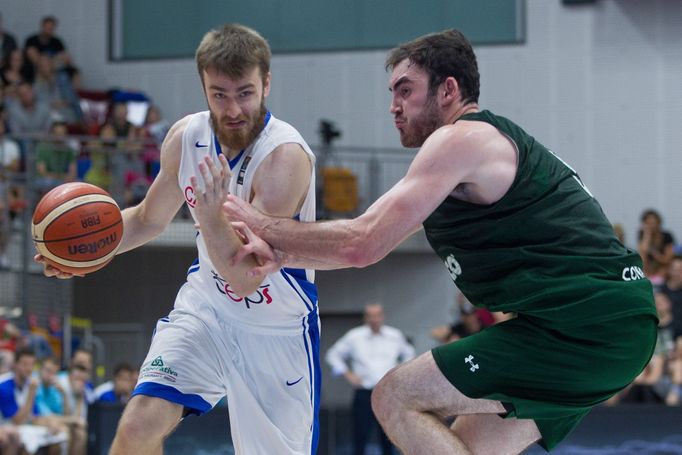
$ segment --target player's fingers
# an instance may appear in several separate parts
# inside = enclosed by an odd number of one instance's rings
[[[222,170],[221,170],[223,177],[223,188],[224,194],[229,194],[229,186],[231,179],[231,172],[227,158],[223,154],[219,154],[219,158],[221,165]]]
[[[207,168],[211,175],[212,175],[213,179],[218,180],[221,178],[221,168],[219,168],[209,156],[205,156],[207,157],[204,157],[204,161],[206,164]]]
[[[200,162],[198,166],[200,173],[202,177],[205,188],[205,193],[210,193],[213,189],[213,179],[211,174],[204,162]]]
[[[233,266],[234,265],[235,265],[242,261],[245,257],[251,254],[252,254],[253,250],[252,246],[249,244],[245,244],[237,250],[231,261]]]
[[[263,265],[256,267],[252,268],[247,274],[248,276],[255,277],[263,277],[270,274],[276,273],[280,268],[279,264],[273,261],[266,261]]]
[[[198,178],[195,176],[191,176],[190,179],[190,183],[192,187],[195,197],[199,198],[203,198],[204,197],[204,193],[203,188],[199,186]]]

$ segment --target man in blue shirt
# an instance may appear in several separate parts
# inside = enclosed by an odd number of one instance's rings
[[[36,357],[32,350],[26,348],[17,350],[15,357],[15,364],[12,372],[5,375],[0,379],[0,411],[4,419],[11,419],[12,423],[17,424],[23,424],[30,423],[39,413],[35,401],[35,397],[38,385],[38,379],[32,376],[33,369],[35,365]]]
[[[36,360],[35,352],[28,348],[20,348],[15,354],[15,362],[13,371],[0,376],[0,412],[3,418],[16,425],[32,424],[47,428],[44,434],[33,434],[41,440],[21,440],[25,445],[29,443],[36,448],[46,446],[49,454],[59,454],[61,449],[59,442],[65,440],[68,429],[60,422],[52,416],[41,416],[35,401],[36,394],[40,379],[32,375]]]

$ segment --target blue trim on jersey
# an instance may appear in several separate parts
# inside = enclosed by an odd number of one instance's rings
[[[320,341],[320,335],[317,310],[315,308],[307,317],[302,320],[304,345],[306,349],[309,374],[312,380],[311,391],[311,403],[313,407],[314,417],[312,431],[313,432],[312,439],[311,455],[316,454],[319,441],[319,414],[321,391],[321,369],[319,355]],[[308,344],[308,336],[310,339],[310,347]],[[306,330],[306,322],[308,326]]]
[[[200,396],[195,394],[185,394],[181,392],[173,387],[161,384],[150,382],[143,382],[134,389],[132,396],[138,395],[142,395],[160,398],[178,404],[183,405],[189,413],[197,415],[203,414],[211,410],[212,406]]]
[[[303,301],[309,311],[313,311],[317,303],[318,297],[316,285],[306,279],[305,269],[291,268],[284,268],[279,271],[285,279],[291,286]],[[305,294],[305,297],[301,295],[297,288],[295,287],[291,281],[291,277],[295,280]]]
[[[245,149],[242,149],[239,153],[234,159],[230,160],[228,158],[228,163],[231,171],[234,168],[245,153]]]
[[[197,271],[200,270],[199,259],[197,258],[191,265],[188,269],[187,274],[187,276],[192,273]]]

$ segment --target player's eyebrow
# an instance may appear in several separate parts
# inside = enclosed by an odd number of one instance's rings
[[[392,92],[397,89],[403,84],[411,82],[411,81],[408,76],[401,76],[393,85],[392,87],[389,87],[389,91]]]
[[[246,89],[255,88],[255,84],[253,82],[249,82],[241,86],[237,87],[236,91],[241,91]],[[208,87],[210,89],[208,90],[213,90],[221,92],[225,92],[228,90],[223,87],[218,85],[213,84]]]

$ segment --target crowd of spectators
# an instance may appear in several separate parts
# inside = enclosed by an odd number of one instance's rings
[[[41,18],[39,31],[24,40],[23,45],[10,33],[4,29],[0,16],[0,197],[0,267],[3,261],[3,234],[7,229],[6,212],[13,218],[26,207],[26,196],[17,191],[18,185],[8,185],[9,175],[31,170],[36,176],[37,198],[58,184],[78,180],[95,184],[109,191],[122,207],[133,205],[140,201],[159,169],[159,148],[169,126],[162,118],[158,107],[152,105],[143,94],[118,90],[90,91],[81,88],[80,73],[64,42],[57,34],[58,20],[53,15]],[[132,99],[143,105],[132,116],[127,109]]]
[[[85,455],[87,446],[87,423],[89,406],[100,402],[125,404],[129,399],[137,379],[137,370],[126,362],[114,365],[111,380],[94,387],[92,375],[93,369],[93,357],[91,352],[85,349],[77,348],[62,370],[62,360],[49,353],[41,357],[40,350],[33,349],[30,338],[9,321],[0,320],[0,390],[0,453],[5,454],[21,453],[22,448],[32,454],[41,447],[42,453],[55,454]]]

